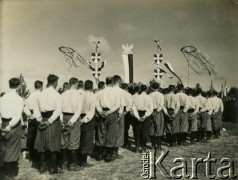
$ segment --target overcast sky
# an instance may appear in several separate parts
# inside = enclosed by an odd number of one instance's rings
[[[107,64],[102,73],[101,79],[104,80],[106,76],[111,75],[118,74],[124,77],[124,73],[122,57],[122,43],[134,44],[133,52],[134,54],[135,81],[147,82],[154,77],[153,70],[155,67],[153,64],[153,54],[157,52],[156,46],[153,40],[158,39],[163,41],[161,45],[164,55],[164,62],[169,61],[177,73],[182,79],[185,85],[187,85],[187,63],[180,49],[187,44],[193,45],[206,54],[213,60],[217,67],[217,75],[214,79],[214,86],[218,91],[226,79],[228,87],[234,85],[238,86],[237,74],[238,56],[238,4],[232,0],[135,0],[40,0],[0,0],[0,13],[1,17],[0,22],[1,31],[0,38],[0,64],[1,68],[0,74],[1,84],[0,91],[6,91],[8,88],[8,82],[9,78],[23,74],[31,91],[33,86],[33,82],[38,79],[44,81],[50,72],[60,76],[60,86],[71,77],[74,76],[82,80],[93,79],[91,73],[86,67],[82,65],[75,70],[75,74],[67,74],[65,70],[66,63],[63,54],[57,49],[61,46],[70,46],[89,61],[91,54],[95,49],[92,41],[102,40],[98,49],[102,54],[102,59],[107,60]],[[210,85],[210,80],[209,75],[203,71],[201,76],[191,72],[191,77],[190,86],[194,86],[198,81],[206,90]],[[177,83],[177,79],[170,80],[165,75],[161,81],[162,86],[166,86],[171,83]]]

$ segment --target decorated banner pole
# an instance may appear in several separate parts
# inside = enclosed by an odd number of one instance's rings
[[[162,78],[164,74],[166,74],[168,78],[172,79],[173,77],[174,76],[170,76],[161,66],[161,64],[163,60],[163,54],[161,53],[162,49],[160,45],[162,41],[158,40],[154,40],[155,44],[156,42],[158,53],[156,54],[154,54],[154,64],[156,67],[156,69],[154,69],[154,76],[158,82],[161,78]],[[167,68],[166,65],[165,67]]]
[[[190,45],[188,45],[181,48],[181,52],[182,52],[184,56],[187,61],[188,65],[188,85],[189,87],[190,75],[190,69],[191,69],[198,74],[200,74],[199,71],[200,70],[206,70],[208,73],[212,82],[212,74],[215,75],[216,75],[216,67],[215,65],[207,55],[202,53],[202,52],[195,47]]]
[[[161,69],[160,65],[163,60],[163,54],[161,53],[162,49],[160,45],[162,41],[158,40],[154,40],[155,44],[156,42],[158,53],[156,54],[154,54],[154,64],[156,67],[156,69],[154,69],[154,77],[159,81],[162,77],[164,73],[165,72]]]
[[[122,44],[122,47],[124,51],[123,51],[122,55],[124,67],[125,75],[125,80],[123,80],[127,83],[133,83],[133,77],[134,79],[133,74],[133,54],[131,50],[133,49],[133,44],[130,45],[130,47],[127,43],[126,45]]]
[[[188,88],[190,85],[190,63],[187,59],[188,67]],[[189,50],[189,44],[188,46],[188,52]]]
[[[101,71],[104,67],[106,63],[106,61],[103,61],[100,68],[98,67],[98,63],[101,59],[101,53],[98,52],[99,46],[100,41],[96,41],[98,42],[93,42],[96,46],[95,51],[96,52],[91,54],[91,58],[95,65],[94,67],[90,66],[91,71],[93,76],[94,76],[95,79],[97,84],[98,84],[99,80],[99,76],[101,75]]]

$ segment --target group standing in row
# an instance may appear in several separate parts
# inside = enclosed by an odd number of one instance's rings
[[[185,146],[189,144],[187,140],[192,144],[196,141],[205,142],[210,141],[213,131],[214,137],[219,137],[220,130],[222,126],[222,120],[223,104],[216,91],[203,92],[201,88],[184,88],[183,84],[171,85],[162,93],[159,83],[153,82],[149,87],[143,84],[137,85],[131,89],[126,83],[122,83],[120,76],[107,77],[105,82],[99,82],[97,91],[94,91],[93,82],[88,80],[83,83],[76,78],[71,78],[68,84],[68,88],[64,88],[62,93],[57,92],[58,78],[56,75],[48,75],[46,89],[43,90],[43,82],[38,80],[35,83],[35,91],[28,97],[25,103],[16,91],[20,84],[20,80],[16,78],[9,79],[9,85],[12,90],[4,95],[0,101],[0,121],[1,135],[0,144],[1,152],[0,163],[2,162],[5,174],[9,176],[16,176],[18,173],[18,162],[21,152],[21,137],[22,131],[21,122],[21,118],[23,111],[27,115],[28,123],[28,130],[27,145],[32,163],[33,167],[38,169],[41,174],[47,171],[51,174],[59,173],[60,170],[79,171],[86,167],[93,166],[87,162],[88,156],[94,152],[96,161],[111,162],[122,157],[118,152],[119,147],[131,148],[131,144],[129,141],[129,129],[132,127],[135,145],[134,152],[141,152],[147,149],[147,143],[151,141],[151,148],[155,150],[162,150],[162,140],[172,147],[181,145]],[[186,138],[189,134],[190,138]]]

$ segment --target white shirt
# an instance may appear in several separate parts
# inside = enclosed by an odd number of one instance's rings
[[[188,109],[189,105],[189,98],[188,97],[185,93],[179,92],[177,93],[176,94],[177,98],[178,96],[180,106],[181,106],[185,107],[183,108],[183,112],[185,112],[186,113]]]
[[[214,113],[217,113],[219,110],[220,109],[222,113],[224,109],[224,108],[222,100],[216,96],[215,95],[212,99],[211,97],[212,102],[212,106],[213,106]]]
[[[24,103],[22,98],[17,94],[16,90],[12,90],[4,95],[1,99],[0,104],[0,116],[1,118],[5,118],[10,119],[11,117],[11,121],[9,123],[10,126],[13,127],[20,121],[21,121],[22,114],[24,106]],[[0,125],[2,122],[2,120],[0,120]]]
[[[213,111],[213,109],[212,98],[208,98],[205,105],[206,107],[206,111],[208,111],[208,114],[211,115]]]
[[[61,98],[59,93],[51,86],[42,91],[42,92],[39,96],[38,100],[39,108],[39,112],[41,112],[54,111],[52,115],[49,119],[48,121],[51,123],[52,123],[60,116],[61,112]]]
[[[86,114],[82,121],[82,122],[86,123],[92,120],[95,114],[96,103],[97,97],[94,93],[89,91],[85,91],[84,95],[83,93],[83,99],[82,97],[83,101],[82,112],[84,114]]]
[[[38,106],[38,99],[41,92],[40,91],[36,91],[32,93],[31,93],[29,97],[26,100],[24,109],[24,113],[28,116],[32,115],[31,114],[31,109],[33,112],[33,118],[38,118],[39,116],[39,114],[37,114],[38,110],[37,112]]]
[[[119,114],[122,114],[124,110],[124,108],[126,105],[126,96],[125,91],[118,86],[117,85],[112,88],[114,88],[116,92],[119,97],[120,101],[120,105]]]
[[[98,112],[101,113],[103,108],[108,108],[110,109],[110,113],[112,113],[116,111],[120,108],[120,99],[116,91],[113,87],[107,87],[97,93],[97,100],[96,107]]]
[[[77,91],[78,91],[80,95],[82,95],[86,92],[82,89],[78,89]]]
[[[206,103],[207,99],[201,95],[200,95],[196,96],[196,97],[198,101],[199,107],[201,112],[205,112],[206,110]]]
[[[139,111],[146,111],[145,114],[146,117],[150,116],[152,114],[153,110],[153,102],[152,98],[148,95],[147,96],[146,92],[143,92],[139,95],[135,96],[134,100],[133,109],[134,114],[137,119],[139,119],[140,118],[138,112]]]
[[[78,119],[81,113],[82,109],[82,96],[79,92],[78,90],[74,89],[70,89],[61,94],[61,100],[62,108],[62,112],[67,113],[74,113],[74,114],[70,120],[70,121],[72,124],[76,122]]]
[[[134,117],[135,116],[134,111],[134,106],[136,97],[140,94],[136,93],[132,95],[132,100],[131,113]]]
[[[179,100],[177,95],[173,93],[168,93],[170,94],[166,94],[165,97],[165,107],[168,109],[174,109],[174,113],[176,114],[180,108]]]
[[[132,108],[132,102],[133,104],[132,99],[132,95],[128,92],[124,90],[125,92],[125,97],[126,103],[125,101],[126,105],[126,111],[130,111]]]
[[[188,108],[190,109],[194,109],[194,112],[192,113],[196,114],[199,110],[199,106],[198,99],[197,98],[192,96],[188,96],[189,100],[189,107]]]
[[[159,113],[164,107],[164,95],[162,93],[158,92],[152,92],[150,95],[153,101],[153,107],[155,110],[156,108]]]

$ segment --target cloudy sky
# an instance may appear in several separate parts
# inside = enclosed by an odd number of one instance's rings
[[[99,50],[102,54],[102,59],[107,60],[107,64],[100,79],[104,80],[107,75],[119,74],[124,78],[124,72],[122,58],[122,44],[134,44],[133,52],[134,54],[135,81],[147,82],[153,78],[153,54],[157,52],[156,46],[153,40],[158,39],[162,40],[162,47],[164,55],[164,62],[169,61],[177,73],[187,86],[187,64],[183,55],[180,51],[181,47],[191,44],[207,55],[213,60],[217,67],[217,75],[214,79],[214,85],[219,91],[222,83],[226,80],[228,86],[238,85],[237,75],[238,55],[238,4],[233,0],[129,0],[41,0],[1,0],[0,3],[0,54],[0,91],[6,91],[8,88],[8,82],[9,78],[23,74],[31,90],[33,86],[33,82],[37,79],[45,81],[49,73],[54,73],[60,77],[60,85],[74,75],[81,80],[93,79],[90,71],[82,65],[78,68],[74,70],[74,74],[66,73],[65,69],[66,65],[65,58],[61,52],[57,49],[61,46],[73,47],[77,52],[90,61],[90,54],[96,49],[92,41],[101,40]],[[194,86],[198,81],[206,90],[210,85],[210,80],[209,75],[205,72],[201,72],[202,76],[191,72],[191,77],[190,86]],[[166,86],[171,83],[177,83],[177,79],[170,80],[165,75],[161,81],[162,86]]]

